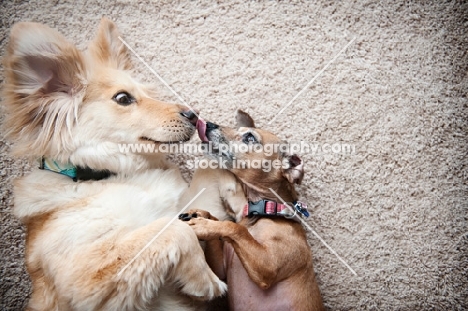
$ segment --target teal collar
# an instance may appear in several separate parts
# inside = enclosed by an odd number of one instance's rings
[[[40,160],[40,169],[46,170],[70,177],[73,181],[84,180],[100,180],[105,179],[116,174],[106,170],[95,170],[88,168],[84,168],[79,166],[75,166],[70,163],[61,163],[55,160],[43,156]]]

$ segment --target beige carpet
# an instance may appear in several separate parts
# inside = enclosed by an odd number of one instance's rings
[[[275,2],[229,1],[214,2],[105,1],[93,0],[80,3],[57,1],[1,2],[0,50],[3,56],[11,24],[20,21],[42,22],[56,28],[82,48],[92,38],[101,16],[105,15],[116,21],[126,41],[188,102],[201,111],[205,118],[232,125],[235,108],[245,109],[257,119],[259,125],[278,133],[285,139],[310,142],[318,145],[347,143],[355,147],[354,153],[347,154],[322,151],[302,155],[308,172],[299,192],[311,208],[310,226],[356,271],[356,277],[311,233],[309,238],[314,255],[316,273],[326,306],[331,310],[468,310],[468,169],[467,165],[468,7],[466,1],[339,1]],[[0,310],[22,310],[27,302],[30,285],[23,263],[25,233],[22,227],[10,214],[12,207],[12,180],[31,169],[26,163],[8,156],[9,144],[0,137],[1,214],[0,265]],[[179,101],[135,57],[140,78],[157,86],[164,100]],[[272,123],[266,124],[310,82],[310,86]],[[354,37],[349,47],[335,58]],[[182,166],[185,158],[178,157]]]

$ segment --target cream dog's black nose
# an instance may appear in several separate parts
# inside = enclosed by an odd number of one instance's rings
[[[187,110],[180,113],[183,117],[187,118],[195,127],[198,119],[198,111],[191,110]]]

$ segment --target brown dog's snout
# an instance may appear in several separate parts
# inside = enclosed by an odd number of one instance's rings
[[[184,111],[179,114],[186,118],[187,118],[195,127],[198,119],[198,115],[199,113],[197,110],[193,110],[189,109],[191,110]]]

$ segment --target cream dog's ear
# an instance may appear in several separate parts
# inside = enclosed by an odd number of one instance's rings
[[[293,154],[294,155],[284,155],[283,160],[283,175],[287,178],[290,183],[293,183],[300,184],[302,181],[304,174],[303,162],[302,161],[297,155]]]
[[[18,23],[12,29],[10,39],[4,59],[5,79],[3,104],[6,109],[5,126],[7,135],[21,151],[17,152],[23,155],[33,155],[46,152],[46,146],[53,136],[58,136],[65,132],[62,128],[66,126],[70,127],[75,121],[78,100],[74,100],[74,97],[82,95],[86,70],[83,55],[78,49],[55,30],[41,24],[33,23]],[[60,144],[66,141],[66,137],[56,137]]]
[[[81,78],[85,71],[84,64],[81,53],[74,45],[70,43],[60,34],[55,30],[41,24],[33,23],[17,23],[12,29],[5,59],[5,66],[9,91],[15,92],[19,96],[23,97],[39,93],[45,95],[56,92],[71,93],[81,86]]]
[[[89,51],[94,59],[102,64],[116,69],[127,70],[131,69],[132,65],[129,51],[123,42],[119,39],[120,35],[116,25],[111,21],[104,17],[101,20],[96,37],[94,39],[89,46]]]
[[[252,118],[249,114],[239,109],[238,111],[237,109],[236,120],[237,124],[235,125],[239,128],[240,127],[246,127],[255,128],[254,120]]]

